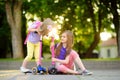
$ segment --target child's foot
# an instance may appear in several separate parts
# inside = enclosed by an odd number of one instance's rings
[[[21,72],[29,72],[31,70],[24,67],[20,67]]]
[[[85,70],[80,74],[85,75],[92,75],[93,73],[87,70]]]

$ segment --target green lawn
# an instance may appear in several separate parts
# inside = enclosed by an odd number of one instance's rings
[[[81,59],[84,60],[88,61],[86,60],[93,61],[120,61],[120,58],[109,58],[101,59],[103,58],[96,59],[98,58],[94,59],[96,58],[92,58],[88,59]],[[25,59],[19,59],[7,58],[1,58],[0,61],[23,61]],[[46,57],[42,60],[45,61],[51,61],[51,59],[50,58],[46,58]],[[30,60],[33,61],[34,61],[34,59]]]
[[[101,61],[120,61],[120,58],[103,58],[105,59],[100,58],[96,59],[98,58],[94,59],[95,58],[91,59],[82,59],[84,60],[88,60]]]

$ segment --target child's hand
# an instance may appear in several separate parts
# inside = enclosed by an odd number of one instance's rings
[[[36,28],[36,32],[40,35],[41,35],[38,28],[37,30]]]
[[[58,60],[56,58],[52,58],[52,61],[55,62]]]

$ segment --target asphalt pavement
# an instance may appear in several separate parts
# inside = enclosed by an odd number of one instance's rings
[[[20,70],[0,70],[0,80],[120,80],[120,70],[91,70],[93,73],[94,74],[89,76],[83,75],[50,75],[48,74],[42,75],[36,74],[38,75],[32,75],[34,74],[30,73],[25,74],[20,72]]]
[[[22,74],[19,69],[22,63],[22,61],[0,61],[0,80],[120,80],[120,61],[111,61],[113,62],[109,61],[110,62],[106,61],[105,62],[101,61],[103,62],[99,61],[100,62],[96,61],[83,61],[84,64],[87,68],[89,70],[94,73],[93,74],[93,75],[88,76],[82,75],[48,75],[50,74],[42,75],[34,75],[30,73],[26,74],[26,76],[23,72]],[[31,69],[31,67],[35,66],[35,62],[32,62],[28,65]],[[51,64],[50,62],[46,62],[42,64],[45,66],[47,67]]]

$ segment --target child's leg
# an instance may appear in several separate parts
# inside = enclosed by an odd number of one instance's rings
[[[21,67],[27,68],[26,67],[26,66],[28,62],[28,61],[24,59],[24,60]]]
[[[76,62],[79,67],[82,71],[86,70],[79,56],[76,51],[72,51],[70,54],[70,62],[74,61],[75,62]]]
[[[80,74],[76,71],[68,68],[64,65],[60,65],[57,67],[58,71],[65,73],[78,74]]]
[[[31,60],[31,59],[33,56],[34,44],[33,44],[29,42],[27,42],[27,55],[23,62],[21,67],[20,68],[21,72],[25,72],[30,71],[30,70],[26,68],[28,61]]]
[[[89,72],[84,66],[78,54],[74,51],[73,50],[70,54],[70,56],[69,61],[70,59],[69,64],[66,65],[70,67],[71,65],[72,67],[71,63],[72,65],[75,61],[79,67],[82,71],[82,74],[91,75],[92,73],[93,72]],[[80,74],[78,72],[73,70],[69,68],[65,70],[67,70],[67,72],[75,74]],[[73,61],[74,61],[74,62],[73,63]]]
[[[80,74],[87,75],[92,75],[93,73],[87,70],[84,66],[79,56],[77,57],[76,57],[75,61],[79,67],[80,69],[81,67],[82,73]]]
[[[39,41],[36,45],[35,43],[35,51],[34,49],[35,56],[34,54],[35,58],[35,59],[37,66],[40,65],[41,65],[41,61],[40,54],[41,56],[40,51],[40,43]]]
[[[75,58],[75,61],[79,67],[82,71],[86,70],[86,69],[83,64],[79,56]]]
[[[25,67],[26,69],[26,66],[29,60],[31,60],[33,56],[34,44],[33,44],[29,42],[27,42],[27,55],[23,62],[22,67]]]

